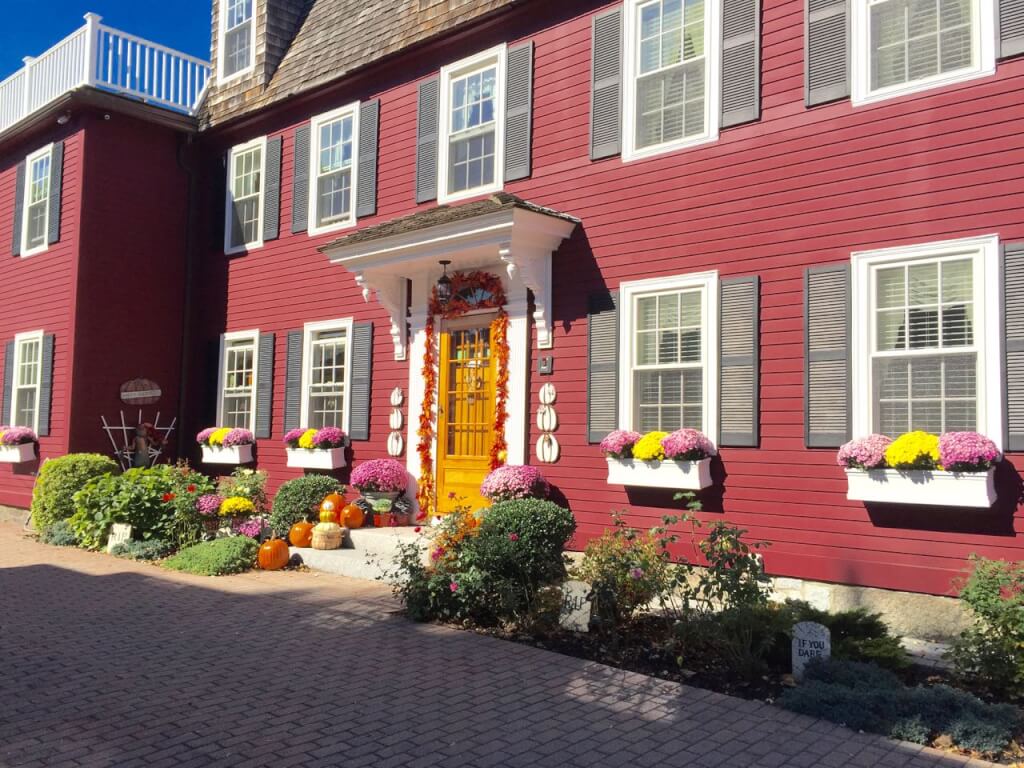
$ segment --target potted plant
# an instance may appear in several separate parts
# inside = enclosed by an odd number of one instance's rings
[[[537,467],[526,465],[503,465],[491,471],[483,481],[480,491],[482,496],[493,502],[498,502],[518,499],[531,498],[545,499],[549,495],[550,486]]]
[[[711,485],[710,462],[716,451],[710,440],[699,430],[684,428],[671,433],[651,432],[642,436],[637,432],[619,430],[611,433],[602,441],[600,447],[605,454],[608,467],[608,483],[632,486],[692,490],[698,490]]]
[[[16,464],[29,462],[35,459],[38,437],[32,430],[24,427],[0,427],[0,462]]]
[[[357,489],[373,511],[376,525],[378,515],[386,516],[391,514],[396,501],[403,493],[407,487],[408,475],[404,466],[394,459],[378,459],[363,462],[354,468],[351,475],[351,485]]]
[[[250,463],[253,459],[253,447],[255,439],[251,431],[242,428],[212,427],[202,430],[196,437],[197,443],[202,447],[202,462],[213,464],[241,464]]]
[[[288,467],[329,470],[346,466],[345,451],[347,436],[344,431],[335,427],[325,427],[320,429],[295,429],[285,433],[284,440],[286,445],[287,463]]]
[[[1002,457],[992,440],[976,432],[948,432],[940,436],[915,430],[893,440],[886,436],[875,434],[853,440],[843,445],[837,454],[837,463],[844,469],[848,483],[847,499],[859,501],[982,508],[991,507],[997,497],[994,480],[995,466]]]

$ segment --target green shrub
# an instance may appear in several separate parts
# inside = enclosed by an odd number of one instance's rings
[[[1019,724],[1019,711],[1010,704],[988,704],[968,693],[940,685],[909,688],[901,684],[893,674],[872,664],[832,660],[828,661],[814,660],[808,665],[804,684],[783,694],[779,704],[790,710],[839,723],[855,729],[872,731],[923,744],[940,735],[947,735],[960,747],[988,754],[998,754],[1004,750]]]
[[[959,675],[969,684],[993,695],[1016,700],[1024,697],[1024,564],[972,557],[973,570],[962,587],[960,598],[969,609],[974,622],[954,643],[949,654]]]
[[[274,498],[270,518],[270,525],[274,534],[280,537],[286,537],[292,525],[301,521],[315,519],[320,504],[328,494],[344,492],[344,486],[331,476],[314,474],[287,481],[280,486]]]
[[[566,572],[563,551],[566,543],[575,531],[576,523],[570,511],[552,502],[532,498],[498,502],[485,512],[477,535],[467,539],[466,544],[472,563],[493,578],[520,581],[532,591],[542,584],[564,578]]]
[[[33,491],[31,507],[33,525],[37,531],[44,531],[58,521],[70,518],[75,512],[73,497],[75,493],[84,487],[89,480],[106,474],[119,472],[119,465],[108,457],[97,454],[71,454],[48,460],[41,467]]]
[[[205,475],[192,469],[186,461],[181,461],[171,471],[165,470],[167,480],[172,498],[165,502],[165,506],[171,509],[171,518],[163,523],[164,537],[177,549],[182,548],[201,541],[206,532],[206,526],[208,519],[199,514],[197,503],[201,496],[213,493],[216,488],[214,481]]]
[[[885,668],[897,670],[904,669],[910,665],[910,661],[901,643],[900,637],[892,634],[882,618],[881,614],[871,613],[862,608],[832,613],[816,609],[803,601],[787,601],[786,608],[790,615],[791,624],[806,621],[819,623],[829,628],[831,641],[832,657],[839,660],[874,662]]]
[[[260,544],[252,539],[242,536],[236,536],[199,543],[186,548],[161,563],[165,568],[200,575],[217,576],[244,572],[254,566]]]
[[[172,501],[178,487],[177,468],[167,465],[161,465],[151,468],[133,468],[120,475],[105,475],[91,480],[74,495],[76,511],[69,521],[83,547],[94,549],[101,548],[113,523],[131,524],[133,537],[143,541],[150,538],[169,539],[173,533],[173,526],[176,509]]]
[[[59,520],[42,531],[40,535],[40,540],[44,543],[56,546],[78,546],[78,540],[68,521],[66,520]]]
[[[169,555],[174,549],[174,545],[167,541],[156,539],[152,539],[145,541],[138,541],[134,540],[115,545],[110,552],[115,556],[134,560],[147,561],[159,560]]]

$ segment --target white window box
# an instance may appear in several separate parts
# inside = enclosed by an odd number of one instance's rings
[[[30,462],[36,458],[34,442],[25,444],[0,446],[0,463],[5,463],[18,464]]]
[[[253,462],[253,448],[251,444],[235,446],[202,446],[202,462],[209,464],[223,464],[238,465]]]
[[[854,469],[844,469],[848,480],[848,499],[861,501],[903,504],[932,505],[977,508],[989,508],[995,502],[994,467],[985,472],[959,473],[934,470]]]
[[[608,465],[608,483],[630,486],[691,490],[698,490],[712,485],[710,470],[711,458],[695,461],[643,461],[632,459],[619,459],[606,457]]]
[[[287,466],[295,468],[320,469],[330,470],[346,466],[345,451],[343,447],[327,449],[314,449],[292,448],[286,448],[287,456]]]

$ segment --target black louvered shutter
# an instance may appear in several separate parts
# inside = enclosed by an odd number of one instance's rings
[[[618,428],[619,319],[618,314],[619,292],[600,292],[590,295],[588,305],[587,419],[588,443],[598,443],[609,433]]]
[[[850,32],[848,0],[805,0],[805,85],[806,105],[812,106],[848,97],[850,93]]]
[[[721,126],[725,128],[758,119],[760,115],[760,0],[723,0],[722,83],[722,111]]]
[[[295,130],[294,139],[293,160],[292,218],[291,233],[300,233],[306,231],[308,226],[310,151],[310,124],[306,123]]]
[[[808,447],[838,447],[850,439],[851,421],[850,345],[851,321],[850,269],[848,264],[807,269],[805,280],[805,442]]]
[[[45,334],[43,338],[40,373],[40,381],[38,419],[38,436],[49,436],[51,432],[51,413],[53,382],[55,337],[51,334]]]
[[[531,173],[533,54],[533,41],[509,49],[507,58],[504,178],[506,182],[529,177]]]
[[[15,352],[15,341],[9,341],[5,346],[3,388],[2,411],[0,414],[0,425],[10,425],[12,421],[12,407],[14,362]]]
[[[437,199],[438,158],[439,96],[440,81],[438,75],[420,83],[418,90],[416,168],[416,202],[421,203]]]
[[[14,217],[12,229],[12,256],[20,256],[22,243],[22,231],[24,211],[25,180],[26,170],[26,164],[23,160],[17,167],[15,188]]]
[[[723,280],[720,284],[720,305],[719,344],[720,360],[719,443],[724,446],[756,447],[759,441],[759,277],[752,276]]]
[[[260,334],[258,352],[256,394],[255,437],[262,439],[270,438],[272,433],[272,406],[274,371],[275,334],[271,333]]]
[[[1024,53],[1024,0],[999,0],[998,4],[999,50],[999,58],[1006,58]]]
[[[53,244],[59,241],[60,233],[62,202],[62,190],[64,147],[64,141],[54,143],[52,150],[50,172],[50,190],[48,204],[48,223],[47,244]]]
[[[262,234],[264,242],[277,239],[279,235],[280,211],[281,165],[282,140],[280,136],[267,140],[266,149],[264,184],[263,221]]]
[[[284,432],[300,428],[302,389],[302,377],[304,334],[302,330],[297,330],[287,333],[284,423]]]
[[[377,174],[380,101],[374,100],[361,104],[359,114],[359,122],[356,214],[357,218],[371,216],[376,213],[377,190]]]
[[[1003,245],[1002,261],[1004,348],[1004,381],[1006,393],[1006,426],[1005,443],[1007,451],[1024,451],[1024,242]]]
[[[618,155],[621,151],[622,90],[622,6],[594,16],[592,25],[591,110],[590,157],[594,160]]]
[[[373,323],[355,323],[352,332],[352,351],[351,356],[352,364],[349,411],[349,435],[354,440],[368,440],[370,435],[370,406],[372,367]]]

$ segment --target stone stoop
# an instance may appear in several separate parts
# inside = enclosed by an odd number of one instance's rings
[[[312,569],[365,580],[378,580],[392,566],[400,543],[414,543],[422,537],[410,527],[371,528],[347,529],[342,548],[332,550],[320,550],[309,548],[290,547],[290,552],[300,557],[305,565]]]

